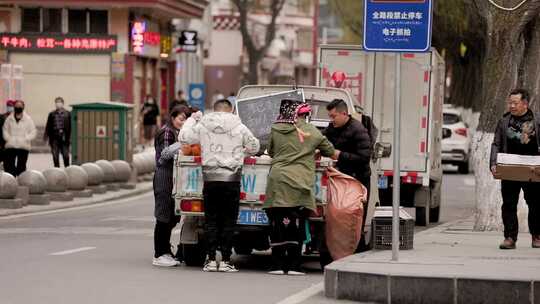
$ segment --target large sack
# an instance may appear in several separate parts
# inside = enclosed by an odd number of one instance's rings
[[[328,203],[326,215],[326,222],[325,229],[326,243],[331,256],[335,260],[348,256],[354,253],[361,238],[362,234],[362,227],[364,208],[364,203],[367,199],[367,189],[358,181],[352,177],[342,173],[334,168],[328,168],[329,181],[328,186]]]

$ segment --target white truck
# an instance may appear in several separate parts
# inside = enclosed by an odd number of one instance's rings
[[[276,117],[275,112],[279,107],[280,97],[288,92],[301,91],[304,99],[312,105],[313,111],[310,122],[320,128],[326,127],[330,123],[325,106],[335,98],[346,100],[350,111],[354,113],[354,108],[352,98],[347,91],[335,88],[303,87],[293,88],[289,86],[263,86],[258,85],[242,87],[238,93],[236,108],[241,119],[261,141],[263,148],[268,137],[271,124]],[[201,158],[192,156],[180,156],[176,159],[174,178],[175,178],[173,194],[176,202],[176,213],[182,215],[181,224],[180,244],[186,264],[195,266],[203,263],[205,258],[203,229],[204,223],[204,206],[202,200],[202,177]],[[266,250],[270,248],[268,240],[268,220],[262,206],[265,199],[266,182],[272,160],[267,155],[245,158],[241,183],[241,199],[237,230],[233,243],[235,254],[249,254],[254,250]],[[329,261],[329,255],[324,242],[324,216],[327,197],[327,183],[326,168],[333,162],[327,158],[317,162],[317,170],[315,186],[317,209],[309,218],[311,240],[307,247],[321,253],[321,265],[326,265]],[[371,222],[378,196],[377,191],[372,191],[368,208],[363,242],[368,245],[370,241]],[[372,170],[372,184],[377,182],[376,170]],[[275,96],[274,100],[267,96]]]
[[[442,177],[441,150],[443,115],[445,64],[441,56],[434,49],[427,53],[405,53],[401,54],[401,131],[401,160],[400,177],[402,206],[416,206],[416,224],[424,226],[431,222],[438,222],[440,214],[441,190]],[[347,90],[354,99],[355,106],[358,110],[372,117],[373,121],[379,132],[377,141],[389,145],[393,140],[394,121],[395,55],[391,53],[376,53],[363,51],[360,46],[322,45],[319,52],[319,70],[317,80],[318,85],[322,87],[339,87]],[[380,159],[377,164],[379,195],[382,205],[392,204],[393,168],[392,157]]]

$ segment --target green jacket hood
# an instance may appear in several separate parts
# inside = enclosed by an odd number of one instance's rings
[[[286,134],[296,131],[296,127],[294,125],[286,123],[277,123],[272,125],[272,130],[273,130],[282,134]]]

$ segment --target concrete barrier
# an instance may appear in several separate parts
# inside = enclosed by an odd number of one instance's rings
[[[11,174],[4,172],[0,172],[0,208],[15,209],[22,208],[24,203],[21,198],[16,198],[17,192],[19,187],[16,179]]]
[[[46,191],[49,196],[51,201],[61,201],[63,202],[68,201],[72,201],[74,197],[72,192],[67,192],[68,188],[68,177],[67,173],[63,170],[59,168],[51,168],[44,171],[43,172],[47,182],[47,187]]]
[[[68,176],[68,189],[72,192],[75,197],[90,197],[94,194],[92,191],[87,189],[89,177],[85,170],[80,166],[72,165],[65,169],[66,173]]]
[[[100,166],[94,163],[85,163],[80,166],[84,169],[88,176],[88,185],[91,186],[96,186],[102,184],[105,178],[105,175],[103,171]]]
[[[16,178],[14,177],[10,174],[6,172],[0,172],[0,199],[14,199],[17,193],[18,184]]]
[[[65,192],[68,187],[68,176],[65,171],[59,168],[51,168],[44,171],[43,170],[43,174],[46,180],[47,184],[46,191],[49,192]]]
[[[116,173],[114,168],[110,161],[104,160],[99,160],[95,163],[103,170],[104,176],[104,180],[102,180],[106,183],[111,183],[115,182],[115,177]]]
[[[50,204],[50,196],[44,192],[47,190],[47,181],[45,177],[41,172],[34,170],[30,170],[22,173],[17,179],[19,185],[27,187],[29,190],[29,197],[28,204],[37,205],[46,205]]]

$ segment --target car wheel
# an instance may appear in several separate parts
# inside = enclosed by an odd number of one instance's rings
[[[468,174],[469,172],[469,162],[468,160],[463,163],[460,163],[458,166],[458,172],[461,174]]]

